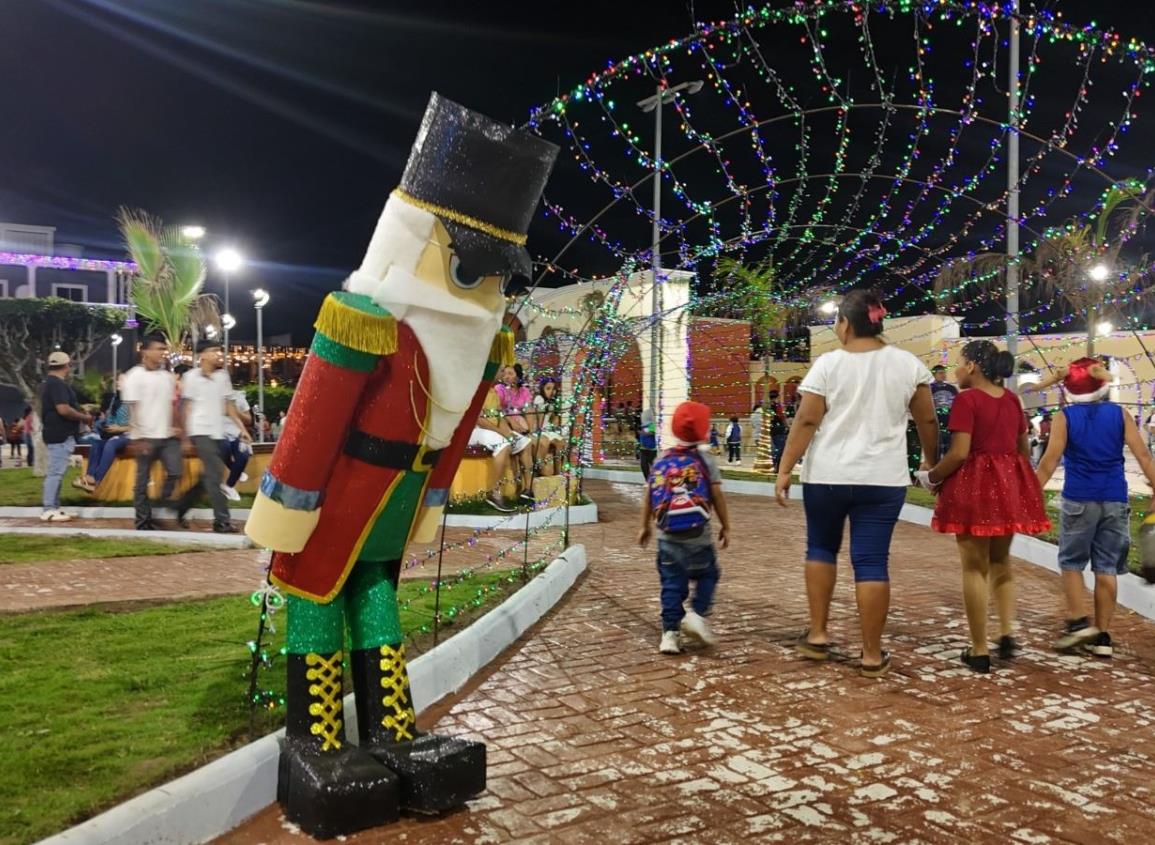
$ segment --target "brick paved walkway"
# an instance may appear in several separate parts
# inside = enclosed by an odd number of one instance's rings
[[[489,745],[489,789],[465,810],[438,820],[410,820],[348,838],[351,843],[461,843],[824,842],[954,842],[1083,843],[1155,841],[1155,742],[1155,625],[1124,610],[1112,632],[1120,645],[1113,663],[1055,655],[1046,650],[1059,616],[1057,577],[1026,563],[1018,565],[1023,656],[988,677],[974,676],[955,659],[966,638],[954,542],[913,525],[898,526],[893,565],[894,607],[887,636],[896,669],[881,682],[862,679],[852,660],[818,665],[799,660],[789,647],[806,623],[800,564],[803,549],[801,506],[782,512],[763,499],[732,496],[738,539],[722,559],[723,574],[714,619],[721,641],[715,649],[666,658],[655,653],[660,628],[653,558],[633,545],[638,487],[595,482],[587,484],[601,510],[603,523],[573,531],[590,552],[590,571],[566,600],[466,693],[423,716],[422,727],[481,738]],[[298,843],[308,839],[285,828],[275,806],[220,841],[224,843]],[[858,654],[851,584],[844,578],[836,595],[834,633],[846,654]]]

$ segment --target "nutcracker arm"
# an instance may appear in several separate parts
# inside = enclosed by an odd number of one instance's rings
[[[316,334],[274,454],[264,475],[245,530],[257,545],[283,552],[301,552],[318,523],[329,478],[343,447],[348,428],[368,380],[383,358],[397,351],[396,322],[392,316],[363,295],[337,292],[326,297],[315,324]]]

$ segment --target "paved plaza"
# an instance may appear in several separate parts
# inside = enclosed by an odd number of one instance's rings
[[[1083,843],[1155,841],[1154,624],[1122,610],[1113,631],[1119,645],[1113,662],[1055,655],[1047,649],[1059,619],[1058,578],[1028,563],[1018,565],[1023,655],[986,678],[971,674],[956,659],[966,639],[954,542],[913,525],[899,524],[892,563],[894,599],[886,646],[896,655],[893,673],[877,682],[856,673],[857,638],[851,582],[844,577],[836,594],[834,631],[843,658],[822,666],[798,659],[790,646],[806,624],[802,587],[803,515],[798,502],[783,512],[764,498],[731,496],[737,538],[722,558],[723,577],[714,616],[719,646],[674,657],[660,657],[657,582],[652,555],[635,546],[637,487],[590,481],[586,489],[600,503],[602,523],[573,531],[590,552],[590,570],[564,601],[466,690],[423,716],[421,727],[483,739],[489,746],[489,789],[462,811],[442,819],[406,819],[395,826],[348,837],[350,843],[432,843],[857,842],[934,843],[957,842]],[[308,839],[287,827],[273,806],[220,843],[297,843]]]

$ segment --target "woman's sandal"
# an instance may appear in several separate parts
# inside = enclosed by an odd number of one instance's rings
[[[830,653],[830,647],[829,643],[812,643],[807,640],[809,631],[803,633],[796,645],[797,651],[809,660],[818,661],[825,661],[829,659]]]
[[[880,678],[886,675],[889,671],[891,667],[891,656],[889,652],[883,650],[881,663],[876,665],[870,665],[862,664],[860,667],[860,673],[863,677],[872,678]]]
[[[960,660],[972,670],[977,673],[986,674],[990,674],[990,655],[972,655],[970,647],[962,651],[960,655]]]

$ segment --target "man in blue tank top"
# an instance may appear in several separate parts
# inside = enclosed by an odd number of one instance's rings
[[[1099,657],[1111,657],[1113,652],[1109,628],[1116,602],[1117,575],[1126,572],[1130,540],[1130,508],[1124,468],[1124,444],[1133,452],[1148,481],[1155,488],[1155,464],[1133,419],[1118,405],[1108,400],[1111,377],[1100,361],[1084,357],[1059,370],[1068,404],[1054,418],[1047,449],[1037,469],[1038,480],[1045,487],[1062,458],[1065,470],[1062,494],[1058,561],[1062,574],[1066,605],[1066,629],[1053,646],[1064,653],[1082,648]],[[1094,624],[1087,618],[1084,601],[1083,571],[1089,560],[1094,576]]]

